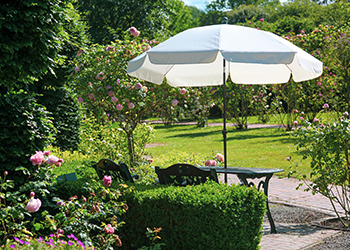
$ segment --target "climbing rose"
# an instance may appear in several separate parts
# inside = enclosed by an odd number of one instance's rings
[[[135,27],[131,27],[129,30],[130,34],[135,37],[138,37],[140,33],[140,31],[138,31]]]
[[[128,103],[128,108],[130,109],[132,109],[136,106],[132,103]]]
[[[121,109],[122,111],[123,107],[121,104],[117,104],[116,107],[116,109],[120,111]]]
[[[33,165],[39,165],[43,162],[44,158],[44,155],[42,151],[36,151],[36,154],[30,157],[30,161],[32,161]]]
[[[205,162],[205,166],[216,166],[216,161],[214,160],[208,160]]]
[[[103,181],[105,186],[108,187],[111,185],[112,180],[111,176],[104,176]]]
[[[180,94],[183,95],[186,93],[186,89],[185,88],[181,88],[180,90]]]
[[[96,79],[101,80],[102,80],[106,77],[104,77],[104,74],[105,73],[101,72],[97,74]]]
[[[135,88],[137,90],[142,88],[142,85],[140,83],[136,83]]]
[[[175,106],[179,103],[179,101],[175,99],[172,100],[172,105]]]
[[[114,233],[114,229],[111,224],[108,224],[105,228],[105,232],[108,234],[113,234]]]
[[[37,198],[36,200],[33,195],[32,197],[29,201],[26,207],[25,208],[28,212],[32,213],[37,212],[40,208],[42,204],[41,200]]]
[[[118,101],[118,98],[117,98],[113,96],[112,98],[111,96],[111,100],[114,104],[115,103]]]

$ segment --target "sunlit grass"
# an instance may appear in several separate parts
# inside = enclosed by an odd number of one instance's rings
[[[295,147],[296,139],[291,133],[284,130],[275,128],[262,128],[242,130],[237,130],[233,127],[228,127],[227,142],[227,158],[228,166],[266,168],[278,168],[286,170],[280,175],[286,176],[290,170],[291,163],[286,160],[286,157],[292,157],[293,160],[301,159]],[[223,145],[222,126],[199,128],[193,125],[172,125],[170,126],[158,125],[155,127],[156,135],[153,141],[154,145],[162,145],[153,147],[147,149],[147,153],[155,160],[155,165],[159,165],[175,163],[179,161],[187,162],[189,158],[198,157],[202,158],[203,162],[207,159],[213,158],[218,152],[223,154]],[[302,173],[307,173],[311,170],[306,162],[299,165]],[[172,156],[174,157],[168,161],[163,160]]]

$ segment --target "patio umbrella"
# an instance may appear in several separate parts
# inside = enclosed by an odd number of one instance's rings
[[[223,103],[224,107],[223,118],[223,132],[225,165],[227,169],[226,122],[226,102],[225,83],[229,75],[235,84],[272,84],[287,83],[292,76],[294,81],[298,82],[316,78],[322,74],[323,63],[283,38],[269,32],[248,27],[225,24],[219,24],[188,29],[174,36],[152,48],[128,62],[127,73],[137,78],[160,85],[165,77],[169,85],[176,87],[194,87],[223,85]],[[227,182],[227,175],[224,180]]]

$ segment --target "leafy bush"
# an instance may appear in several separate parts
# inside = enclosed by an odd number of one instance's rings
[[[166,186],[135,186],[135,191],[124,196],[130,209],[121,217],[126,223],[121,230],[120,235],[126,249],[134,249],[147,244],[148,240],[143,231],[148,227],[155,228],[163,228],[159,234],[162,243],[165,243],[164,249],[258,249],[262,235],[261,230],[265,208],[266,197],[255,189],[242,186],[230,186],[209,182],[202,185],[182,187]]]
[[[348,112],[344,112],[344,116],[337,121],[324,124],[317,117],[311,123],[300,118],[302,126],[295,130],[294,135],[298,137],[297,148],[303,156],[303,159],[311,158],[310,165],[312,169],[309,176],[298,174],[298,161],[295,165],[292,174],[296,173],[300,180],[311,180],[312,183],[304,182],[307,186],[306,191],[311,191],[314,193],[320,193],[329,199],[335,212],[344,226],[349,227],[348,223],[350,210],[349,211],[350,203],[349,195],[350,171],[349,145],[350,139],[350,121]],[[344,212],[348,220],[343,220],[340,216],[340,212]],[[340,205],[342,211],[335,205]],[[288,156],[287,160],[291,160]]]
[[[37,166],[33,166],[29,159],[31,155],[47,146],[53,136],[54,128],[47,112],[44,106],[37,104],[36,100],[31,96],[22,91],[17,93],[13,92],[0,96],[0,126],[2,130],[0,137],[1,144],[0,149],[0,172],[8,171],[8,178],[15,180],[15,189],[18,189],[22,184],[26,182],[30,175],[37,170]],[[22,172],[14,172],[18,167],[22,167]]]

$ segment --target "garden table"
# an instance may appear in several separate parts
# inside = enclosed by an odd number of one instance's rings
[[[268,197],[268,189],[269,181],[274,173],[282,172],[285,170],[281,169],[256,168],[234,167],[226,167],[228,168],[222,167],[211,166],[209,167],[200,167],[201,169],[209,171],[214,168],[218,174],[234,174],[238,177],[241,182],[241,184],[250,187],[256,185],[252,182],[248,182],[247,178],[248,179],[262,178],[266,178],[260,181],[257,187],[259,191],[262,186],[263,188],[264,194]],[[268,202],[268,198],[266,200],[267,214],[271,229],[271,233],[277,233],[273,219],[270,211]]]

